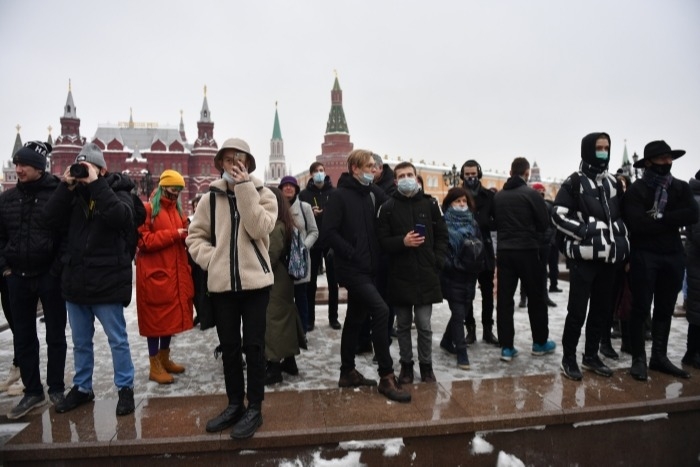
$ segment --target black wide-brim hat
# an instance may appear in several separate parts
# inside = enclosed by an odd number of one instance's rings
[[[659,140],[657,141],[653,141],[647,144],[644,149],[644,155],[643,159],[637,161],[633,166],[636,168],[645,168],[644,161],[648,160],[661,155],[671,155],[674,160],[682,156],[687,152],[684,150],[672,150],[670,146],[663,140]]]

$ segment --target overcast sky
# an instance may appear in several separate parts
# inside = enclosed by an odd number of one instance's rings
[[[700,167],[700,0],[474,1],[257,1],[253,2],[187,1],[74,1],[0,0],[0,160],[10,160],[18,123],[23,141],[46,138],[49,124],[58,136],[70,78],[82,134],[91,140],[99,123],[127,121],[132,107],[134,120],[177,125],[182,108],[188,141],[195,140],[205,83],[217,142],[235,136],[247,139],[260,167],[267,164],[277,101],[285,152],[295,174],[305,170],[321,151],[335,69],[343,90],[344,108],[353,144],[383,154],[452,165],[474,157],[487,169],[507,170],[514,156],[523,156],[540,164],[542,176],[563,178],[579,166],[581,137],[592,131],[608,131],[612,136],[612,171],[620,165],[625,139],[630,157],[652,140],[664,139],[675,149],[685,149],[688,154],[674,164],[673,175],[688,180]]]

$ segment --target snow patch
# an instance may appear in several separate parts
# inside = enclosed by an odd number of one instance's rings
[[[483,431],[476,432],[476,436],[481,436],[493,433],[506,433],[522,431],[533,430],[542,430],[546,429],[546,425],[535,425],[537,426],[522,427],[518,428],[504,429],[491,430]]]
[[[508,454],[500,450],[498,457],[497,463],[497,467],[525,467],[525,465],[522,461],[512,454]]]
[[[18,433],[28,426],[30,423],[4,423],[0,425],[0,435],[13,435]]]
[[[471,452],[473,455],[484,454],[488,454],[492,453],[494,449],[493,445],[488,442],[482,438],[479,434],[474,436],[471,442]]]
[[[390,457],[397,456],[401,451],[404,446],[403,439],[401,438],[392,438],[390,439],[383,439],[359,441],[355,440],[339,443],[340,448],[348,451],[355,450],[379,448],[384,448],[384,457]]]
[[[640,416],[625,417],[608,419],[594,420],[584,422],[574,423],[573,426],[575,428],[585,426],[601,425],[605,424],[629,421],[642,421],[644,422],[662,419],[668,419],[668,413],[659,413],[657,414],[652,414]]]
[[[256,451],[254,450],[241,450],[240,452],[239,450],[239,455],[251,455],[256,453]]]
[[[320,451],[316,451],[313,455],[313,467],[358,467],[367,465],[360,462],[361,452],[348,452],[343,458],[335,459],[322,459]],[[292,465],[297,466],[303,467],[302,463]]]

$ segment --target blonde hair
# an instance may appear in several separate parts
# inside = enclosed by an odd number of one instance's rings
[[[370,151],[362,149],[356,149],[351,152],[348,156],[347,161],[348,172],[352,173],[352,167],[355,166],[361,168],[373,159],[373,153]]]

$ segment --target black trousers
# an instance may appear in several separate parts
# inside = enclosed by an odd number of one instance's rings
[[[261,404],[264,399],[264,384],[266,364],[264,349],[266,324],[266,312],[269,300],[270,287],[261,289],[238,292],[211,293],[212,303],[214,310],[217,332],[221,346],[226,392],[230,404],[242,402],[245,395],[242,359],[242,352],[246,353],[247,373],[247,397],[249,404]],[[241,338],[241,322],[243,327],[243,335]]]
[[[684,274],[684,256],[682,251],[676,254],[665,254],[632,249],[630,260],[630,286],[632,297],[632,304],[630,324],[631,342],[633,355],[637,357],[646,356],[644,336],[644,321],[651,308],[653,301],[652,328],[656,325],[656,329],[667,328],[670,332],[670,325],[676,301],[682,286]],[[668,339],[667,331],[664,339]]]
[[[36,395],[44,393],[39,366],[39,341],[37,335],[37,306],[40,298],[43,308],[46,328],[47,362],[46,380],[49,387],[49,393],[63,392],[65,388],[64,381],[64,373],[67,347],[65,331],[67,318],[66,304],[61,295],[60,279],[46,272],[34,277],[23,277],[13,273],[6,277],[10,298],[10,308],[12,315],[14,328],[13,332],[15,356],[17,360],[26,394]]]
[[[550,244],[547,260],[549,269],[548,273],[549,277],[550,288],[555,288],[558,286],[559,266],[559,262],[560,252],[555,244]]]
[[[528,250],[499,250],[497,256],[497,278],[498,282],[497,301],[497,323],[499,340],[502,348],[512,348],[514,340],[514,295],[517,288],[518,280],[522,281],[527,291],[529,317],[533,342],[539,344],[545,344],[549,337],[548,320],[548,311],[544,295],[541,278],[542,264],[541,266],[538,249],[530,249]]]
[[[494,305],[494,279],[495,271],[491,270],[484,270],[478,275],[477,279],[481,293],[482,303],[481,323],[483,327],[491,327],[494,323],[493,317]],[[467,314],[465,324],[471,325],[475,325],[475,320],[473,310],[473,300],[467,303]]]
[[[371,338],[378,365],[378,372],[381,377],[393,372],[393,363],[389,350],[389,340],[387,332],[389,309],[371,278],[346,286],[348,293],[348,299],[346,315],[341,338],[341,372],[355,368],[355,352],[361,328],[368,316],[371,318]]]
[[[612,314],[612,297],[616,268],[614,264],[592,261],[573,261],[569,260],[570,278],[570,288],[567,312],[562,340],[563,351],[564,357],[571,357],[576,355],[576,351],[584,321],[586,325],[586,340],[584,352],[585,356],[593,356],[597,355],[604,326],[608,325],[608,319]]]
[[[328,249],[312,248],[310,252],[311,264],[311,272],[310,281],[307,285],[308,309],[308,322],[309,326],[315,326],[315,313],[316,297],[318,274],[322,261],[325,261],[325,272],[328,285],[328,316],[329,324],[338,320],[338,284],[335,275],[334,262],[333,255],[328,255]]]

